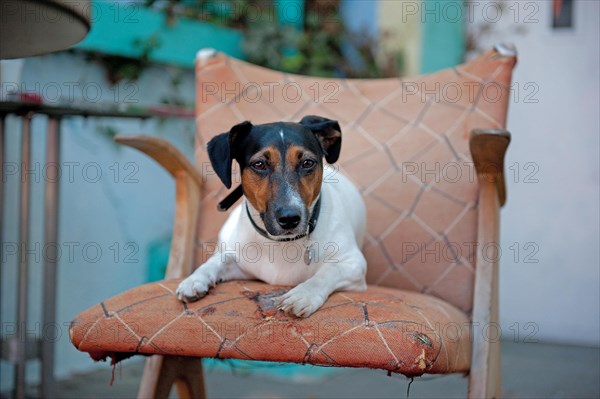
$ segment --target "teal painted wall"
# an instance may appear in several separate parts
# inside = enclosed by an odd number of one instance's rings
[[[305,0],[279,0],[276,4],[277,13],[277,17],[280,24],[285,25],[289,25],[294,27],[299,30],[302,30],[304,26],[305,14]]]
[[[92,8],[92,29],[88,35],[76,48],[129,57],[139,57],[144,49],[135,41],[142,42],[154,37],[158,40],[159,46],[150,53],[150,60],[155,62],[186,67],[193,67],[196,52],[202,48],[211,47],[237,58],[244,58],[241,46],[242,33],[236,30],[198,21],[182,18],[177,18],[173,26],[167,25],[165,15],[160,12],[150,10],[138,4],[116,3],[104,1],[94,1]]]
[[[422,0],[421,5],[422,37],[421,60],[421,73],[427,73],[453,66],[459,64],[463,61],[465,49],[465,22],[464,18],[465,12],[463,1],[453,0]]]

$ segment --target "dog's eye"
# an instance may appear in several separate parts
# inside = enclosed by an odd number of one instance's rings
[[[316,162],[315,161],[310,159],[307,159],[302,162],[301,167],[304,169],[310,169],[315,166]]]
[[[266,170],[266,163],[263,161],[257,161],[253,163],[252,162],[251,167],[254,169],[259,171],[263,171]]]

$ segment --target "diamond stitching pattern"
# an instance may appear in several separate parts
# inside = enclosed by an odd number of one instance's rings
[[[308,319],[295,319],[275,309],[272,299],[289,289],[251,281],[237,281],[220,284],[203,300],[190,304],[183,304],[175,298],[174,291],[180,280],[171,280],[140,286],[110,299],[83,313],[73,322],[70,332],[72,341],[79,350],[86,351],[97,358],[106,355],[105,348],[110,347],[112,352],[128,352],[144,354],[160,354],[255,360],[286,361],[334,366],[379,368],[410,375],[467,371],[470,363],[470,349],[468,319],[464,313],[443,301],[417,293],[401,292],[385,288],[371,287],[365,292],[335,293],[320,310]],[[453,328],[453,334],[448,333],[448,328]]]

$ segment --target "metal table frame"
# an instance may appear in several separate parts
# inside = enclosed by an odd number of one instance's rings
[[[15,368],[14,383],[14,398],[25,398],[25,367],[28,360],[41,359],[41,380],[40,395],[44,398],[53,397],[54,372],[54,340],[40,338],[33,340],[26,337],[27,308],[28,304],[28,262],[23,250],[29,240],[30,202],[30,176],[21,170],[18,235],[19,239],[17,290],[17,324],[16,335],[1,342],[1,358],[13,364]],[[46,165],[60,163],[60,124],[63,117],[77,116],[90,117],[130,118],[144,119],[157,115],[145,110],[133,112],[122,112],[114,110],[103,110],[63,107],[17,102],[0,102],[0,163],[4,168],[5,156],[5,122],[7,114],[12,114],[22,118],[21,165],[26,169],[31,163],[31,123],[34,116],[40,114],[48,116],[46,154]],[[56,322],[56,302],[57,258],[44,257],[43,264],[42,326],[48,326]],[[58,231],[59,178],[52,181],[46,181],[44,191],[44,243],[57,245]],[[0,180],[0,243],[3,225],[4,199],[4,184]]]

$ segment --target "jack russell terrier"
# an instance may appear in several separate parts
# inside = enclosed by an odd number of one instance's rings
[[[209,141],[207,148],[210,161],[217,175],[227,188],[231,187],[232,160],[239,162],[242,184],[219,204],[220,210],[227,210],[243,193],[245,200],[234,209],[220,231],[218,248],[214,254],[179,285],[176,293],[179,300],[186,302],[196,301],[206,295],[212,286],[224,281],[258,279],[273,285],[295,286],[284,294],[274,299],[278,309],[299,317],[308,317],[322,306],[332,292],[340,290],[366,290],[366,261],[361,251],[365,230],[366,216],[364,203],[358,191],[346,177],[323,165],[323,156],[330,165],[337,161],[341,147],[341,130],[338,122],[317,116],[306,116],[298,123],[282,122],[254,125],[247,121],[232,127],[230,131],[218,135]]]

